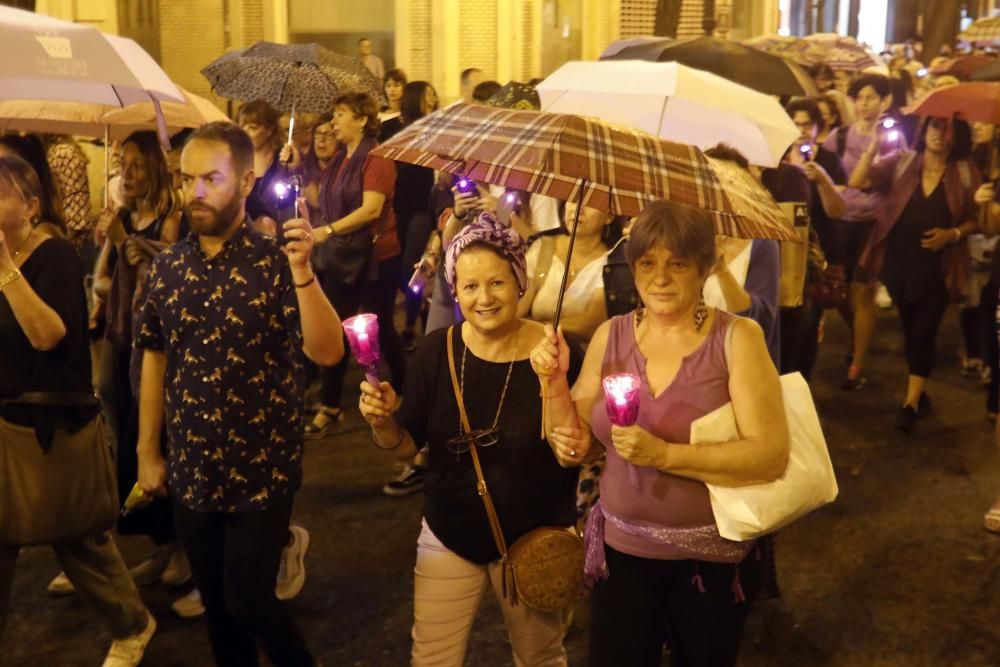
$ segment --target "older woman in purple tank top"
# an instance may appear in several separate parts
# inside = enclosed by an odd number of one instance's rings
[[[587,576],[594,581],[590,655],[591,667],[610,665],[659,666],[664,641],[670,639],[672,665],[734,665],[745,620],[760,587],[762,567],[753,544],[722,539],[714,522],[706,484],[738,486],[770,482],[784,473],[789,443],[777,372],[772,365],[761,329],[755,322],[704,306],[701,289],[715,261],[714,225],[705,212],[660,200],[646,208],[632,229],[627,253],[643,308],[604,323],[596,332],[572,392],[566,378],[568,351],[564,338],[550,329],[531,355],[532,365],[546,389],[547,423],[554,427],[549,437],[561,464],[569,467],[607,455],[600,500],[587,525]],[[615,373],[633,373],[641,382],[638,420],[632,427],[610,425],[604,404],[602,378]],[[728,443],[690,446],[690,423],[732,401],[742,439]],[[578,428],[589,429],[597,443],[582,443],[569,436]],[[731,367],[726,363],[725,339],[731,327]]]

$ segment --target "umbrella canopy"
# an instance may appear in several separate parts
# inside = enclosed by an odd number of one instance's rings
[[[858,71],[870,68],[877,68],[885,72],[889,71],[880,56],[866,46],[859,43],[854,38],[833,33],[816,33],[803,38],[800,44],[788,50],[788,55],[798,63],[808,66],[824,63],[834,69]]]
[[[45,100],[87,102],[119,107],[152,99],[164,101],[183,101],[182,96],[169,78],[150,56],[132,40],[102,33],[90,27],[63,21],[30,12],[0,6],[0,100]]]
[[[810,77],[801,67],[790,60],[734,42],[711,37],[693,37],[684,39],[662,41],[627,47],[614,55],[602,58],[602,60],[641,60],[657,62],[676,62],[686,66],[712,73],[760,92],[772,95],[807,96],[818,95],[818,90]]]
[[[970,55],[947,60],[930,69],[930,73],[936,75],[951,75],[963,80],[972,77],[981,70],[998,62],[997,58],[984,55]]]
[[[533,86],[516,81],[510,81],[483,103],[487,106],[523,110],[539,110],[541,103],[537,92]]]
[[[707,210],[713,216],[718,233],[730,236],[792,240],[796,237],[767,191],[754,182],[754,187],[730,188],[722,182],[712,164],[695,147],[667,141],[645,133],[613,126],[598,119],[566,114],[501,109],[461,104],[440,110],[416,122],[374,150],[375,154],[394,160],[420,165],[515,189],[566,200],[582,199],[583,205],[617,215],[636,216],[651,201],[665,199]]]
[[[358,58],[337,54],[316,44],[279,44],[268,42],[259,42],[245,49],[226,53],[201,70],[218,95],[243,101],[264,100],[280,111],[293,111],[322,113],[331,111],[333,100],[342,93],[362,92],[372,96],[380,106],[385,101],[381,83]]]
[[[973,43],[989,43],[1000,42],[1000,16],[983,17],[975,21],[964,31],[958,34],[957,38],[962,41]]]
[[[109,136],[111,140],[122,140],[136,130],[157,130],[156,112],[152,102],[143,102],[123,108],[94,103],[56,102],[45,100],[25,100],[21,101],[0,101],[0,131],[14,131],[67,134],[95,137]],[[208,100],[180,88],[185,103],[165,102],[160,105],[168,133],[172,134],[185,128],[195,128],[212,121],[225,121],[229,118]]]
[[[969,77],[969,81],[1000,81],[1000,59],[995,58],[991,63],[979,69]]]
[[[599,59],[605,59],[615,55],[625,48],[640,45],[661,42],[671,42],[671,38],[659,36],[642,36],[618,40],[609,44],[600,55]]]
[[[1000,83],[990,82],[966,82],[944,87],[932,91],[905,110],[909,113],[924,116],[947,118],[956,117],[963,120],[993,123],[1000,123]]]
[[[621,124],[667,139],[706,149],[721,142],[727,143],[739,150],[755,165],[775,167],[799,132],[780,104],[773,98],[710,73],[673,63],[655,63],[635,61],[568,62],[537,86],[544,111],[595,116],[611,123]]]
[[[801,42],[801,38],[793,36],[788,36],[773,34],[759,36],[741,41],[743,45],[762,51],[774,54],[784,55]]]

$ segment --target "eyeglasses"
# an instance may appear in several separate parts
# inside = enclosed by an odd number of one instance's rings
[[[467,452],[473,444],[483,448],[492,446],[497,444],[499,440],[499,430],[494,428],[489,429],[478,429],[468,433],[462,433],[446,441],[446,447],[450,453],[457,455]]]
[[[327,141],[335,139],[335,133],[331,131],[327,131],[321,132],[317,131],[313,133],[316,140],[322,140]]]

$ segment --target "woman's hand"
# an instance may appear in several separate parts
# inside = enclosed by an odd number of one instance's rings
[[[585,460],[589,453],[592,441],[590,433],[581,429],[562,427],[556,427],[548,435],[547,440],[559,464],[563,467],[577,467]]]
[[[482,204],[480,195],[475,193],[464,193],[459,191],[457,187],[453,187],[452,191],[454,195],[454,205],[453,210],[455,217],[462,219],[469,213],[481,208]]]
[[[287,143],[281,150],[279,154],[279,161],[292,169],[296,169],[300,167],[302,163],[301,153],[293,143]]]
[[[145,454],[140,452],[138,458],[138,484],[145,493],[152,496],[165,496],[167,492],[167,472],[164,457],[157,451],[151,451]]]
[[[551,325],[545,325],[543,337],[531,353],[530,359],[533,370],[540,378],[550,380],[565,376],[568,372],[569,366],[569,349],[563,334],[563,329],[560,325],[558,336]]]
[[[394,423],[394,415],[398,408],[401,401],[389,382],[380,382],[378,389],[366,381],[361,382],[361,394],[359,400],[359,409],[363,418],[373,429],[385,428]]]
[[[810,182],[815,183],[826,180],[830,180],[828,175],[824,168],[814,161],[807,161],[803,166],[803,171]]]
[[[615,449],[622,458],[635,465],[660,469],[665,469],[663,458],[665,450],[662,442],[637,425],[627,427],[612,425],[611,435]]]
[[[114,210],[110,209],[106,209],[101,213],[95,228],[95,238],[99,244],[103,244],[106,239],[110,239],[115,246],[119,245],[124,242],[127,236],[121,220]]]
[[[974,198],[975,204],[982,205],[990,204],[994,198],[994,183],[982,183],[975,193]]]
[[[138,242],[130,237],[124,241],[123,250],[124,257],[129,265],[133,266],[137,266],[150,256],[142,250]]]
[[[944,229],[940,228],[934,228],[924,233],[924,237],[920,244],[922,248],[937,252],[954,243],[957,241],[955,232],[955,228]]]

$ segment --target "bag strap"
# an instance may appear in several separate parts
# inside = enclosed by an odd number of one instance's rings
[[[510,598],[512,604],[517,605],[517,596],[515,572],[501,527],[483,472],[474,440],[469,442],[469,450],[477,479],[477,494],[482,498],[494,540],[501,557],[502,571],[502,594],[504,598]],[[450,376],[463,430],[467,434],[472,432],[465,407],[455,363],[454,346],[454,337],[455,327],[451,326],[448,331],[447,342],[447,351]],[[508,589],[508,576],[511,584]]]
[[[846,152],[847,143],[849,128],[851,126],[843,125],[835,130],[836,136],[836,151],[839,158],[843,159]]]

